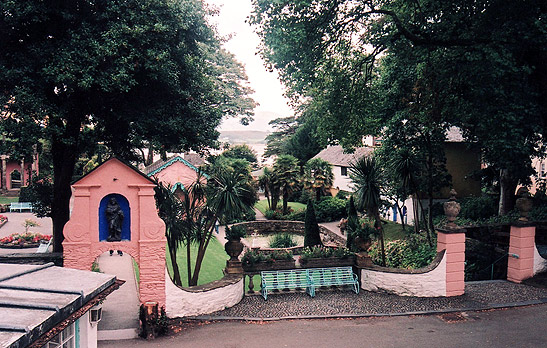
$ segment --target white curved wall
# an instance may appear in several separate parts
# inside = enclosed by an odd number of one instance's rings
[[[369,291],[382,291],[403,296],[433,297],[446,296],[446,253],[438,266],[434,269],[426,273],[415,274],[383,272],[379,271],[364,269],[361,270],[361,289]]]
[[[547,271],[547,260],[542,257],[539,253],[536,246],[534,244],[534,257],[533,274],[535,275],[539,273]]]
[[[239,282],[222,287],[206,291],[192,292],[184,290],[175,286],[166,271],[166,313],[169,318],[193,316],[211,313],[220,310],[231,307],[240,302],[243,297],[243,277]]]

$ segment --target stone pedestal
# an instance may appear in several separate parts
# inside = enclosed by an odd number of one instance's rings
[[[241,261],[234,261],[228,260],[226,264],[225,273],[226,274],[243,274],[244,272]]]
[[[520,283],[524,280],[533,276],[535,239],[535,226],[529,223],[518,223],[511,226],[510,233],[510,240],[508,261],[507,280],[518,283]]]
[[[437,247],[437,253],[445,249],[446,261],[446,296],[458,296],[464,294],[465,286],[464,278],[465,260],[465,229],[456,228],[437,229],[438,234]]]

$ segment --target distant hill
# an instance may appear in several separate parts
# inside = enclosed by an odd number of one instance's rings
[[[239,144],[243,143],[250,144],[265,144],[265,138],[271,132],[265,131],[243,130],[231,130],[229,131],[221,131],[220,134],[219,141],[223,142],[227,142],[231,144]]]

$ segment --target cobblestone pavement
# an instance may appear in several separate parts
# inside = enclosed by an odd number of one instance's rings
[[[382,314],[391,315],[421,312],[482,309],[509,306],[517,304],[547,302],[547,289],[543,289],[501,280],[499,281],[471,282],[466,284],[466,293],[462,296],[446,298],[430,298],[410,297],[364,291],[357,294],[348,289],[321,291],[317,292],[314,299],[303,293],[272,294],[266,302],[261,296],[246,296],[237,306],[200,317],[205,319],[226,318],[262,318],[266,319],[301,317],[360,316]]]

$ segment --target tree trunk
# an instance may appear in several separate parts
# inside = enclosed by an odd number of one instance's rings
[[[382,260],[382,266],[386,267],[386,260],[385,249],[384,236],[382,223],[378,209],[375,209],[374,215],[375,217],[377,228],[379,229],[380,241]]]
[[[289,196],[288,192],[289,191],[284,188],[283,191],[283,215],[286,215],[288,212],[288,196]]]
[[[175,285],[182,286],[179,267],[178,266],[176,258],[176,250],[177,246],[168,245],[168,247],[170,255],[171,263],[173,271],[173,281]]]
[[[190,284],[192,276],[191,257],[191,244],[190,240],[187,240],[186,243],[186,248],[187,266],[187,274],[188,284]]]
[[[397,210],[399,211],[399,215],[401,219],[402,230],[405,231],[406,231],[406,225],[404,219],[402,208],[398,205],[398,201],[396,202]],[[403,203],[404,205],[404,202]]]
[[[498,215],[502,216],[507,214],[514,208],[515,202],[515,192],[518,181],[513,179],[511,175],[507,169],[501,169],[499,183],[500,181],[500,195],[499,204]]]
[[[319,187],[317,188],[316,189],[316,202],[319,202],[321,197],[321,188]]]
[[[54,188],[51,214],[53,229],[53,252],[63,252],[62,243],[64,239],[63,233],[63,229],[70,217],[70,211],[69,207],[71,195],[71,183],[78,154],[78,137],[80,130],[80,123],[68,121],[65,129],[64,136],[52,139],[52,145],[54,180]]]

